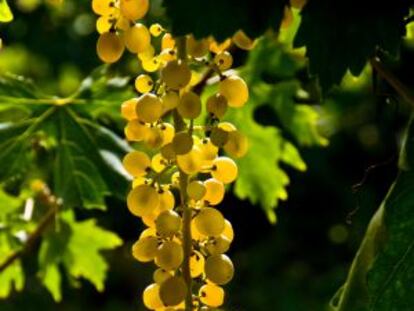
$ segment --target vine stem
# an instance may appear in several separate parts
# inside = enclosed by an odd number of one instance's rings
[[[192,211],[188,204],[188,197],[186,191],[188,183],[189,177],[186,173],[179,169],[180,202],[183,213],[182,237],[183,239],[183,249],[184,257],[182,265],[182,269],[183,277],[187,287],[187,292],[185,300],[185,311],[193,311],[192,290],[192,281],[190,269],[190,259],[192,252],[192,236],[191,227]],[[176,39],[178,56],[181,61],[186,62],[187,60],[186,45],[186,39],[184,36]],[[175,109],[173,112],[174,125],[176,132],[186,130],[186,125],[183,119]],[[193,123],[191,122],[189,130],[190,134],[192,131]]]

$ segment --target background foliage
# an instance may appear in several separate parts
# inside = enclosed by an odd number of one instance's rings
[[[239,161],[241,177],[221,208],[236,228],[237,238],[231,253],[239,273],[229,289],[227,310],[266,310],[273,305],[278,310],[325,310],[332,296],[332,308],[339,310],[408,310],[412,304],[412,220],[412,129],[408,132],[400,159],[400,172],[386,199],[375,214],[348,276],[347,271],[370,219],[397,174],[397,158],[410,113],[407,105],[384,80],[376,78],[367,62],[376,55],[408,86],[412,85],[412,37],[408,21],[410,1],[378,2],[367,10],[355,2],[310,1],[300,13],[294,8],[291,24],[280,27],[286,3],[282,1],[215,1],[153,0],[148,23],[160,19],[177,34],[193,33],[198,37],[213,35],[220,41],[241,28],[254,37],[264,34],[251,53],[234,51],[235,62],[251,89],[251,99],[245,109],[234,112],[227,117],[249,136],[251,152]],[[128,215],[122,199],[127,188],[127,177],[118,160],[130,148],[122,139],[122,123],[118,112],[121,101],[133,96],[131,78],[139,72],[139,64],[131,56],[113,68],[101,67],[95,53],[94,17],[89,9],[90,1],[65,1],[59,6],[56,1],[20,0],[10,4],[15,17],[11,24],[0,24],[0,35],[7,46],[0,54],[0,222],[0,262],[19,249],[50,209],[48,204],[36,203],[32,218],[23,217],[29,200],[37,195],[32,186],[33,180],[42,179],[48,184],[53,194],[64,199],[58,218],[32,247],[29,253],[0,273],[0,298],[0,310],[55,310],[57,300],[63,310],[79,310],[80,306],[93,310],[142,310],[137,295],[150,277],[150,269],[132,261],[129,249],[139,230],[140,223]],[[0,21],[11,19],[4,0],[0,0]]]

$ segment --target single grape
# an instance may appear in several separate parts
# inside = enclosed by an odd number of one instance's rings
[[[113,1],[111,0],[93,0],[92,3],[92,9],[95,14],[105,16],[109,15],[114,12],[114,8],[112,4]]]
[[[203,199],[212,205],[216,205],[220,203],[223,200],[225,192],[224,184],[216,179],[212,178],[210,178],[203,183],[206,187],[206,193]]]
[[[161,212],[173,209],[175,204],[175,199],[173,193],[169,190],[162,190],[162,192],[160,194],[160,200],[159,209]]]
[[[190,91],[191,92],[187,92],[182,95],[178,107],[177,105],[177,110],[180,115],[184,118],[190,119],[194,119],[198,117],[200,115],[201,111],[201,100],[199,96],[195,93]]]
[[[233,241],[234,237],[234,231],[232,226],[230,222],[226,219],[225,222],[225,227],[223,232],[222,235],[227,238],[230,242],[231,243]]]
[[[122,15],[132,21],[143,18],[145,16],[149,9],[149,0],[120,0],[120,8]]]
[[[219,93],[226,97],[228,105],[231,107],[238,108],[243,106],[247,101],[249,97],[249,93],[248,88],[244,80],[239,77],[235,75],[231,75],[220,82],[219,87]]]
[[[157,37],[162,34],[163,30],[163,28],[160,24],[156,23],[150,26],[149,30],[152,36]]]
[[[129,28],[125,33],[124,39],[126,48],[132,53],[141,53],[147,50],[151,43],[151,39],[150,34],[146,26],[142,24],[138,23],[133,26]]]
[[[157,238],[153,236],[146,236],[148,237],[141,238],[136,242],[133,244],[132,249],[132,253],[135,259],[136,259],[141,262],[148,262],[152,261],[157,253],[158,249],[158,243],[159,243]]]
[[[221,52],[214,57],[214,62],[221,71],[222,69],[222,71],[230,69],[233,63],[233,59],[231,54],[229,52],[225,51],[223,52]]]
[[[207,99],[206,107],[207,111],[208,112],[215,117],[219,119],[221,119],[225,114],[227,110],[228,106],[226,97],[218,93],[211,96]]]
[[[189,265],[190,263],[190,273],[192,278],[194,278],[198,277],[204,272],[204,268],[205,260],[203,255],[198,251],[193,251],[191,255]]]
[[[174,276],[161,283],[159,292],[161,300],[165,306],[175,306],[179,304],[184,301],[188,289],[185,282],[182,277]]]
[[[146,50],[142,52],[137,54],[139,60],[140,59],[142,61],[147,61],[153,59],[155,54],[155,50],[153,46],[151,45],[150,44]]]
[[[150,123],[156,122],[161,116],[163,111],[162,107],[162,103],[160,99],[154,94],[147,93],[142,95],[138,98],[136,108],[136,112],[139,119],[145,122]]]
[[[96,22],[96,28],[99,34],[102,34],[110,31],[112,24],[109,17],[107,16],[102,16],[98,18]]]
[[[141,185],[131,190],[127,197],[127,205],[131,213],[136,216],[141,217],[147,214],[149,214],[158,207],[159,203],[159,195],[156,190],[152,187],[148,185]]]
[[[172,241],[165,241],[159,248],[156,255],[155,260],[156,265],[166,270],[174,270],[178,268],[181,264],[184,256],[182,246],[176,242]]]
[[[163,103],[164,112],[171,110],[176,108],[180,102],[180,98],[177,92],[171,91],[167,91],[161,98],[161,99]]]
[[[169,123],[163,123],[159,125],[160,131],[161,129],[162,140],[162,144],[165,145],[171,143],[175,135],[175,130],[174,126]]]
[[[158,284],[152,284],[145,288],[145,289],[143,293],[143,300],[145,307],[146,307],[151,310],[159,310],[159,309],[164,307],[164,305],[160,297],[160,285]]]
[[[188,153],[192,150],[193,144],[193,138],[189,133],[185,132],[178,132],[180,133],[176,133],[172,141],[173,151],[174,149],[175,154],[179,155],[183,155]]]
[[[147,93],[151,91],[153,87],[154,84],[152,79],[149,75],[143,74],[142,74],[138,76],[135,81],[135,87],[138,92],[143,93]]]
[[[240,131],[236,130],[237,131],[231,131],[228,136],[228,140],[224,146],[224,151],[225,149],[226,153],[235,158],[239,158],[244,156],[247,153],[248,149],[248,140],[246,136],[242,133]]]
[[[144,139],[145,142],[148,147],[154,149],[159,148],[162,144],[163,140],[162,139],[162,132],[159,128],[155,126],[150,126],[152,127],[149,127],[146,133],[146,135]]]
[[[130,121],[137,118],[137,117],[135,109],[136,109],[137,98],[133,98],[123,102],[121,106],[121,113],[122,117],[129,121]]]
[[[233,182],[237,177],[238,173],[238,169],[236,163],[231,159],[227,157],[217,157],[213,162],[213,168],[211,172],[211,175],[216,179],[224,183],[225,184]]]
[[[194,219],[194,223],[198,231],[202,234],[208,236],[219,236],[223,232],[225,224],[224,223],[224,218],[220,211],[214,208],[207,207],[200,210],[200,211]]]
[[[198,58],[202,57],[207,53],[209,48],[209,44],[208,40],[203,39],[199,40],[196,40],[192,35],[188,35],[190,36],[187,36],[186,45],[187,53],[191,56]]]
[[[214,284],[205,284],[200,288],[199,292],[199,296],[202,303],[210,307],[215,307],[213,308],[219,307],[224,303],[224,299],[225,293],[223,289],[221,287]]]
[[[180,60],[177,60],[168,62],[166,66],[161,70],[161,79],[164,81],[168,88],[175,90],[178,90],[186,86],[190,82],[191,78],[191,71],[186,63]]]
[[[166,280],[174,275],[171,271],[167,271],[161,268],[159,268],[155,270],[153,274],[153,279],[157,284],[161,284],[162,283]]]
[[[222,234],[219,236],[215,237],[207,242],[205,246],[205,248],[211,256],[212,255],[217,255],[222,254],[228,251],[230,247],[231,241]]]
[[[142,60],[142,68],[147,72],[154,72],[158,70],[161,64],[161,63],[157,57],[153,57],[151,58]]]
[[[202,199],[205,195],[207,190],[206,189],[205,185],[200,181],[196,180],[194,180],[187,185],[187,187],[186,191],[188,196],[192,199],[197,201]]]
[[[123,165],[125,169],[126,169],[128,173],[135,177],[138,177],[146,175],[151,165],[151,161],[147,154],[143,152],[139,151],[134,151],[129,153],[124,157],[123,161]]]
[[[205,138],[198,144],[197,145],[201,153],[202,165],[207,167],[212,166],[212,162],[217,156],[219,151],[218,147],[217,147],[212,143],[210,138]]]
[[[175,41],[170,33],[166,33],[162,38],[161,45],[161,49],[163,50],[169,48],[173,49],[175,46]]]
[[[179,232],[179,231],[181,227],[181,217],[175,212],[171,210],[167,210],[161,213],[160,213],[155,222],[157,233],[162,236],[171,236]]]
[[[173,61],[177,59],[177,54],[175,50],[170,48],[169,48],[162,50],[162,51],[159,56],[162,61],[166,63],[169,62]]]
[[[166,159],[162,157],[161,153],[158,153],[154,155],[151,160],[151,167],[155,172],[159,173],[165,169],[168,163],[167,163]]]
[[[210,136],[211,143],[216,146],[220,148],[225,146],[224,145],[228,142],[228,139],[229,133],[226,131],[218,127],[214,127],[211,131]]]
[[[168,160],[172,160],[175,159],[176,154],[175,153],[174,148],[172,143],[168,143],[168,144],[163,145],[160,151],[163,157]]]
[[[136,119],[129,121],[126,127],[125,128],[125,135],[128,141],[140,141],[144,140],[147,136],[149,129],[143,122]],[[136,111],[135,114],[136,116]]]
[[[103,62],[108,63],[114,63],[118,61],[121,57],[124,51],[125,47],[121,36],[114,32],[107,32],[100,35],[97,42],[97,52],[98,56]]]
[[[202,164],[201,155],[202,155],[199,149],[195,148],[193,148],[189,153],[182,155],[177,155],[176,159],[178,167],[185,173],[189,175],[191,175],[199,172],[202,168]]]
[[[233,278],[234,272],[234,267],[232,262],[228,256],[222,254],[220,255],[213,255],[207,258],[205,265],[205,274],[208,280],[214,283],[219,285],[223,285],[229,282]]]

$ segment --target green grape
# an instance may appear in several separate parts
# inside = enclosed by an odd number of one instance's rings
[[[156,23],[150,26],[149,30],[152,36],[157,37],[162,34],[163,30],[163,28],[160,24]]]
[[[247,153],[248,149],[248,140],[246,136],[239,131],[237,130],[235,131],[229,132],[228,139],[227,143],[224,145],[224,149],[227,153],[233,157],[238,158],[242,157]]]
[[[127,172],[133,176],[138,177],[146,175],[151,166],[151,161],[147,154],[143,152],[139,151],[134,151],[129,153],[124,157],[123,161],[123,165]]]
[[[195,226],[200,233],[207,236],[219,236],[223,232],[225,224],[224,222],[224,218],[220,211],[214,208],[207,207],[202,209],[201,209],[199,213],[195,216],[194,221]]]
[[[147,214],[149,214],[156,209],[159,205],[160,200],[159,195],[156,190],[152,187],[148,185],[140,185],[130,191],[127,197],[127,205],[131,213],[136,216],[141,217]]]
[[[162,140],[162,144],[165,145],[171,143],[175,135],[175,131],[174,126],[169,123],[162,123],[159,127],[161,130]]]
[[[160,194],[160,200],[159,209],[161,212],[164,211],[172,210],[173,209],[175,204],[175,200],[174,196],[170,190],[163,190]]]
[[[138,23],[133,26],[129,28],[125,32],[124,41],[125,39],[125,45],[128,50],[132,53],[141,53],[147,50],[151,43],[151,37],[149,32],[146,26],[142,24]]]
[[[214,284],[205,284],[200,288],[199,292],[199,296],[202,303],[210,307],[217,307],[221,306],[224,302],[224,298],[225,294],[224,290],[221,287]]]
[[[172,91],[167,91],[161,98],[164,107],[164,111],[168,111],[176,108],[178,105],[180,101],[180,97],[179,96],[176,92]]]
[[[137,98],[133,98],[123,102],[121,106],[121,113],[122,117],[129,121],[130,121],[137,118],[137,117],[135,109],[136,109]]]
[[[179,304],[184,301],[188,289],[185,282],[182,277],[174,276],[161,283],[159,292],[161,300],[165,306],[175,306]]]
[[[99,34],[102,34],[110,31],[112,24],[110,18],[107,16],[102,16],[98,18],[96,22],[96,28]]]
[[[149,0],[120,0],[120,10],[123,16],[132,21],[143,18],[145,16],[149,9]]]
[[[153,57],[151,58],[142,60],[142,68],[147,72],[154,72],[158,70],[161,64],[158,58],[157,57]]]
[[[180,60],[177,60],[168,62],[166,66],[161,70],[161,79],[164,81],[168,88],[175,90],[178,90],[186,86],[190,82],[191,78],[191,71],[186,63]]]
[[[189,91],[191,92],[187,92],[182,95],[178,107],[177,105],[177,110],[180,115],[184,118],[190,119],[194,119],[198,117],[200,115],[201,111],[201,101],[199,96],[193,92]]]
[[[188,154],[192,149],[193,145],[193,138],[189,133],[185,132],[178,132],[180,133],[176,133],[172,141],[173,151],[174,149],[175,154],[180,155]]]
[[[222,69],[222,71],[230,69],[232,65],[233,61],[232,55],[229,52],[225,51],[218,54],[214,57],[214,62],[221,71]]]
[[[125,128],[125,134],[126,138],[130,141],[140,141],[144,140],[147,136],[149,129],[147,126],[140,121],[136,119],[129,121],[126,127]]]
[[[247,36],[242,30],[240,30],[234,34],[232,38],[232,40],[237,47],[244,50],[251,50],[254,46],[254,41]]]
[[[190,36],[187,36],[186,45],[186,49],[188,54],[193,57],[198,58],[202,57],[208,52],[209,44],[208,40],[203,39],[199,40],[196,40],[192,35],[188,35]]]
[[[153,274],[153,279],[157,284],[161,284],[162,283],[169,278],[173,276],[173,274],[171,271],[167,271],[161,268],[159,268],[155,270]]]
[[[152,79],[149,75],[143,74],[142,74],[138,76],[135,81],[135,87],[138,92],[143,93],[147,93],[151,91],[153,87],[154,84]]]
[[[230,247],[231,241],[222,234],[221,235],[210,240],[208,242],[205,246],[206,250],[208,251],[210,255],[215,255],[222,254],[226,252],[227,252]]]
[[[214,283],[219,285],[223,285],[229,282],[233,278],[234,272],[234,267],[232,262],[228,256],[222,254],[220,255],[213,255],[208,257],[205,263],[205,274],[208,280]]]
[[[238,169],[236,163],[231,159],[227,157],[217,157],[213,162],[213,170],[211,171],[211,175],[216,179],[224,183],[225,184],[233,182],[237,177],[238,173]]]
[[[190,268],[190,273],[192,278],[194,278],[198,277],[203,273],[204,269],[205,260],[203,255],[199,252],[197,251],[193,251],[190,258],[189,262]]]
[[[202,164],[201,155],[202,155],[199,149],[195,148],[193,148],[189,153],[182,155],[177,155],[176,160],[178,167],[185,173],[189,175],[191,175],[200,172],[202,168]]]
[[[223,232],[222,235],[230,241],[230,244],[233,241],[234,237],[234,231],[232,226],[230,222],[226,219],[225,222],[225,227]]]
[[[157,266],[166,270],[174,270],[178,268],[181,264],[183,260],[183,250],[181,245],[176,242],[172,241],[165,241],[159,248],[157,254],[155,258],[155,262]]]
[[[143,300],[145,307],[146,307],[151,310],[157,310],[164,307],[162,300],[161,302],[160,293],[160,285],[154,283],[145,288],[144,292],[143,293]]]
[[[211,131],[210,135],[210,139],[213,145],[217,146],[218,147],[222,147],[227,143],[229,134],[228,132],[218,127],[214,127]]]
[[[111,14],[114,10],[113,4],[113,0],[93,0],[92,3],[92,9],[95,14],[100,15],[106,16]]]
[[[171,236],[179,232],[179,231],[181,227],[181,217],[175,212],[171,210],[166,210],[159,214],[159,215],[155,221],[156,229],[158,234],[162,236]]]
[[[249,93],[248,88],[244,80],[239,77],[235,75],[227,77],[219,83],[219,93],[226,97],[228,105],[231,107],[238,108],[243,106],[247,101],[249,97]]]
[[[103,62],[108,63],[114,63],[118,61],[121,57],[124,51],[125,47],[122,38],[117,33],[113,32],[107,32],[100,35],[97,44],[97,52],[98,56]]]
[[[206,193],[203,199],[212,205],[216,205],[220,203],[223,200],[225,192],[224,184],[216,179],[212,178],[210,178],[203,183],[206,187]]]
[[[140,96],[137,103],[136,108],[136,112],[139,119],[147,123],[152,123],[157,121],[161,117],[162,113],[162,103],[160,99],[154,94],[147,93]]]
[[[207,99],[206,107],[208,112],[215,117],[219,119],[221,119],[225,114],[227,110],[228,105],[227,104],[227,98],[222,95],[218,93],[211,96]]]
[[[170,33],[165,33],[163,37],[161,43],[161,49],[164,50],[169,48],[173,49],[175,46],[175,41]]]
[[[136,242],[133,244],[132,249],[132,253],[135,259],[136,259],[141,262],[149,262],[153,260],[158,250],[158,240],[156,237],[152,236],[146,236],[148,237],[141,238]]]
[[[186,191],[189,198],[190,198],[197,201],[202,199],[205,196],[206,192],[206,188],[204,184],[201,181],[195,180],[191,182],[187,185],[187,187]]]
[[[151,160],[151,167],[155,172],[159,173],[165,169],[167,165],[167,162],[165,158],[164,159],[160,153],[158,153],[154,155]]]

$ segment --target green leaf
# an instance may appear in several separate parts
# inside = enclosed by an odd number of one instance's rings
[[[8,194],[1,188],[0,189],[0,218],[17,210],[21,206],[23,202],[20,198],[12,196]]]
[[[6,0],[0,0],[0,22],[6,23],[7,22],[11,22],[13,19],[13,15],[8,5]]]
[[[21,265],[20,260],[16,260],[3,271],[0,274],[0,298],[5,298],[9,296],[13,289],[17,291],[21,291],[24,287],[25,277]],[[0,232],[0,264],[10,256],[14,250],[13,246],[10,242],[10,237],[6,233]]]
[[[410,310],[414,304],[413,289],[414,268],[413,264],[414,260],[414,122],[411,122],[406,135],[405,142],[400,157],[400,171],[398,177],[391,187],[388,194],[378,210],[373,217],[369,225],[363,241],[353,262],[346,282],[337,301],[333,304],[333,308],[338,311],[364,311],[373,310],[377,311],[398,310]]]
[[[171,22],[172,30],[175,35],[181,35],[193,33],[197,38],[207,37],[211,35],[215,37],[218,41],[222,41],[231,36],[241,28],[250,36],[256,38],[270,28],[278,30],[283,14],[284,6],[289,2],[284,0],[278,1],[263,1],[259,2],[252,0],[226,0],[228,1],[214,0],[205,1],[197,0],[168,0],[163,2],[166,8],[166,12]]]
[[[348,68],[355,77],[360,74],[369,58],[373,57],[377,48],[383,49],[395,57],[398,55],[401,38],[406,33],[403,24],[403,18],[409,14],[410,2],[401,0],[393,1],[381,1],[371,5],[364,6],[358,0],[343,1],[319,0],[321,1],[309,1],[302,11],[302,22],[295,39],[295,46],[306,46],[306,54],[309,59],[310,72],[318,76],[321,87],[327,91],[334,84],[339,84]]]
[[[61,215],[62,217],[61,230],[54,232],[50,232],[45,238],[42,243],[39,255],[39,264],[41,268],[40,277],[45,287],[49,290],[56,301],[61,301],[61,273],[58,266],[63,266],[70,276],[77,279],[84,278],[92,283],[98,291],[104,291],[104,282],[108,268],[108,264],[102,255],[102,251],[114,249],[122,244],[122,240],[115,234],[97,226],[95,220],[76,221],[72,212],[68,211]]]

